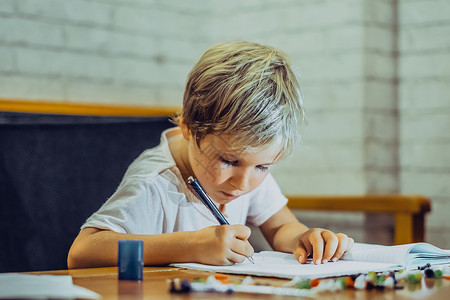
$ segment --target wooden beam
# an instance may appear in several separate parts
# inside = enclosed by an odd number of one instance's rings
[[[345,211],[351,212],[354,211],[360,211],[378,213],[386,213],[407,212],[411,213],[428,212],[431,210],[431,204],[429,199],[423,196],[417,195],[286,195],[289,200],[288,206],[293,209],[312,210]]]
[[[136,106],[101,104],[92,104],[61,102],[39,101],[22,100],[4,99],[0,99],[0,110],[5,111],[17,112],[36,113],[61,114],[78,115],[118,116],[168,116],[175,115],[182,110],[181,108],[175,107],[158,107]]]

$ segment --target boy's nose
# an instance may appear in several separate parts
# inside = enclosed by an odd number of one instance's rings
[[[237,189],[241,191],[246,191],[248,187],[250,178],[250,170],[246,168],[247,169],[241,169],[241,168],[236,170],[230,179],[230,184]]]

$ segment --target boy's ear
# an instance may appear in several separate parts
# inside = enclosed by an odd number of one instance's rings
[[[183,137],[187,140],[190,140],[191,138],[191,133],[187,125],[184,120],[185,119],[181,117],[179,123],[179,125],[181,129]]]

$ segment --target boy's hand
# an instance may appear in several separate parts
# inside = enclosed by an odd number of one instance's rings
[[[342,233],[335,234],[332,231],[319,228],[312,228],[302,234],[299,239],[293,251],[296,258],[302,264],[306,263],[308,256],[312,255],[314,264],[319,264],[340,259],[343,254],[351,249],[354,243],[353,239]]]
[[[194,260],[197,262],[214,265],[230,265],[243,262],[248,256],[252,256],[254,253],[254,249],[247,240],[251,233],[251,231],[249,227],[242,225],[220,225],[218,226],[207,227],[197,231],[193,232],[193,237],[191,241],[193,244],[192,251],[194,251]]]

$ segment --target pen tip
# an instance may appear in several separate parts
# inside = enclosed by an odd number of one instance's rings
[[[251,257],[247,257],[248,260],[253,264],[255,264],[254,259]]]

